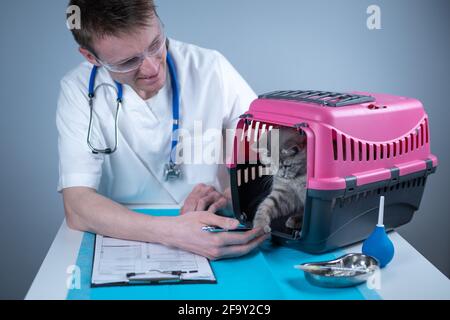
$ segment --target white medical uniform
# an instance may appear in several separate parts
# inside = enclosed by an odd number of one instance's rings
[[[170,77],[168,71],[164,87],[153,97],[146,101],[139,97],[131,87],[124,85],[123,106],[119,114],[118,150],[112,155],[93,154],[86,143],[89,122],[88,85],[92,65],[84,62],[61,80],[61,91],[58,103],[56,121],[59,134],[59,176],[58,191],[71,187],[89,187],[118,202],[128,204],[181,204],[197,183],[210,184],[221,190],[226,181],[219,181],[227,178],[220,173],[224,167],[214,164],[182,164],[183,179],[166,182],[164,178],[164,165],[168,163],[171,146],[172,128],[172,93]],[[204,132],[209,129],[218,129],[235,128],[240,115],[244,113],[256,96],[247,83],[220,53],[170,39],[169,50],[175,63],[180,90],[180,122],[182,130],[188,130],[193,137],[195,121],[201,121]],[[114,119],[117,94],[113,87],[103,87],[96,92],[94,104],[93,145],[98,148],[113,147],[114,141]],[[96,86],[103,83],[115,85],[107,70],[99,68],[96,80]]]

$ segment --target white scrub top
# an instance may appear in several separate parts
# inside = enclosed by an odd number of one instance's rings
[[[211,184],[221,191],[228,182],[224,166],[215,164],[182,164],[183,175],[182,179],[166,182],[164,178],[164,166],[169,160],[172,132],[172,94],[170,77],[167,73],[165,86],[153,97],[146,101],[139,97],[131,87],[124,85],[123,106],[119,114],[118,150],[112,155],[93,154],[86,143],[89,122],[88,85],[92,65],[85,62],[62,78],[56,120],[59,136],[59,174],[58,191],[71,187],[89,187],[117,202],[128,204],[181,204],[197,183]],[[169,50],[175,63],[180,89],[180,124],[182,130],[187,130],[193,138],[195,123],[201,123],[203,133],[209,129],[234,129],[241,114],[248,110],[250,104],[257,96],[233,67],[220,53],[170,39]],[[111,84],[113,87],[103,87],[96,92],[94,104],[93,145],[98,148],[113,147],[114,141],[114,121],[117,93],[113,88],[115,85],[107,70],[99,68],[96,80],[96,86],[103,83]]]

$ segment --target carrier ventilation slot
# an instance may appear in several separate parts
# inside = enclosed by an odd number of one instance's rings
[[[273,175],[269,167],[259,166],[254,166],[249,168],[241,169],[237,170],[236,174],[237,176],[237,186],[239,187],[244,184],[246,184],[259,178],[261,178],[265,176],[269,176]]]
[[[336,198],[332,200],[332,208],[338,207],[341,208],[345,206],[350,205],[359,201],[363,201],[369,197],[374,196],[378,197],[381,195],[388,194],[393,191],[399,190],[403,190],[407,191],[412,188],[424,187],[426,183],[426,177],[419,177],[407,181],[401,182],[391,186],[387,186],[373,189],[360,192],[347,197]]]
[[[257,121],[249,120],[245,120],[242,128],[242,132],[239,132],[240,136],[240,143],[244,146],[239,152],[244,153],[239,156],[240,161],[245,159],[245,164],[254,164],[246,168],[237,170],[236,174],[237,176],[237,183],[238,187],[262,177],[272,175],[272,173],[269,166],[262,165],[257,162],[258,156],[255,150],[252,150],[252,144],[259,144],[258,141],[263,134],[267,134],[275,128],[273,125]]]
[[[429,143],[429,136],[428,121],[426,118],[414,131],[400,139],[393,142],[378,144],[363,142],[332,129],[331,137],[333,157],[335,161],[373,161],[394,158],[411,153]]]
[[[302,102],[307,102],[317,104],[328,107],[341,107],[365,103],[374,102],[375,98],[368,96],[355,94],[343,93],[330,92],[326,91],[304,90],[299,90],[295,91],[277,91],[265,94],[259,96],[260,99],[287,100]]]
[[[254,120],[245,119],[241,128],[237,131],[237,135],[240,145],[237,151],[237,159],[238,163],[243,164],[243,163],[255,165],[259,162],[260,156],[257,151],[261,147],[259,140],[263,134],[267,134],[277,127],[273,125]]]
[[[242,129],[240,141],[244,142],[245,139],[248,142],[257,142],[258,140],[261,136],[269,131],[271,131],[274,127],[265,123],[262,123],[258,121],[252,121],[246,120]]]

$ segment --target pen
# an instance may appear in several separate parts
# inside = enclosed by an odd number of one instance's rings
[[[183,274],[192,273],[196,273],[199,271],[197,270],[184,271],[178,270],[167,271],[155,270],[149,270],[149,271],[138,273],[133,272],[131,273],[127,273],[126,276],[127,278],[131,278],[133,277],[146,275],[151,273],[156,272],[164,274],[176,276],[180,277]]]
[[[241,225],[237,226],[239,227],[235,229],[224,229],[219,227],[211,226],[206,226],[202,227],[202,230],[208,232],[216,233],[221,232],[243,232],[247,231],[252,230],[252,229],[241,224]]]

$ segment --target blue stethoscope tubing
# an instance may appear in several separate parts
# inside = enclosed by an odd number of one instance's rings
[[[90,111],[90,117],[87,141],[88,145],[94,154],[102,153],[110,155],[116,151],[117,147],[118,121],[118,113],[123,101],[123,85],[116,81],[114,81],[117,89],[117,107],[115,119],[115,143],[113,149],[109,148],[102,150],[94,148],[90,142],[91,128],[92,126],[93,100],[95,96],[95,81],[98,69],[98,67],[94,65],[91,72],[89,83],[88,92]],[[179,86],[175,65],[171,55],[168,51],[166,59],[170,75],[172,90],[172,110],[173,114],[172,135],[170,158],[170,163],[172,166],[175,162],[174,158],[174,150],[176,149],[178,142],[179,116],[180,103]]]
[[[173,158],[174,150],[176,149],[178,142],[179,117],[180,102],[179,91],[179,86],[175,67],[174,62],[169,52],[167,54],[167,63],[171,80],[172,92],[172,110],[173,114],[172,135],[172,142],[170,156],[170,163],[174,165],[175,161]]]

